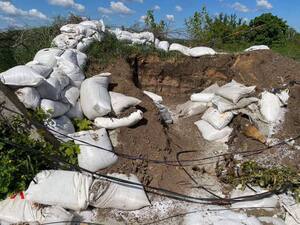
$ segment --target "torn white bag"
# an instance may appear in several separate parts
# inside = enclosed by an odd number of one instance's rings
[[[110,81],[110,77],[108,76],[94,76],[94,77],[84,80],[81,86],[80,93],[80,101],[83,112],[86,117],[91,120],[95,119],[96,117],[100,117],[105,115],[112,111],[111,104],[111,99],[108,91],[107,88]]]
[[[25,194],[27,200],[34,202],[47,205],[55,205],[60,206],[64,208],[73,210],[78,211],[86,209],[89,203],[89,193],[91,185],[93,181],[92,177],[82,174],[78,172],[58,170],[47,170],[39,172],[34,178],[34,181],[31,182]]]
[[[0,79],[3,84],[13,86],[25,86],[34,87],[38,86],[45,81],[45,78],[28,66],[24,66],[20,65],[22,66],[16,66],[0,74]]]
[[[78,154],[78,162],[79,166],[90,171],[95,172],[102,169],[109,167],[116,163],[118,159],[117,155],[113,153],[113,148],[109,137],[105,129],[100,129],[96,130],[84,131],[70,135],[75,139],[75,144],[78,144],[80,148],[80,154]],[[96,146],[99,148],[88,145],[90,144]],[[80,142],[82,141],[87,143]]]
[[[47,121],[46,125],[49,129],[49,130],[55,137],[61,141],[67,141],[71,140],[66,136],[75,132],[75,129],[73,124],[71,120],[66,116],[62,116],[48,121]]]
[[[122,127],[130,127],[136,125],[139,121],[143,119],[143,112],[140,110],[137,111],[132,113],[127,117],[120,118],[115,118],[99,117],[95,119],[94,124],[96,127],[110,129],[110,130]]]
[[[38,92],[35,88],[27,87],[19,89],[15,92],[15,93],[20,101],[21,102],[23,103],[25,107],[31,109],[35,110],[40,104],[40,96]]]
[[[205,139],[209,141],[226,142],[229,140],[229,137],[232,132],[233,129],[229,127],[228,126],[220,130],[216,129],[211,125],[207,122],[203,120],[198,120],[200,121],[195,122],[196,127],[197,126],[203,137]]]
[[[109,92],[111,99],[111,103],[113,111],[118,115],[126,109],[130,107],[133,107],[141,103],[142,102],[138,99],[133,97],[127,96],[123,94],[114,92]]]
[[[135,184],[124,183],[120,181],[106,181],[99,179],[100,180],[95,180],[93,184],[91,189],[90,200],[92,206],[99,208],[111,208],[123,210],[137,210],[150,205],[150,203],[144,190],[143,186],[141,186],[141,183],[135,175],[131,174],[128,176],[123,174],[119,174],[113,173],[115,174],[107,174],[109,176],[126,181],[132,182]]]

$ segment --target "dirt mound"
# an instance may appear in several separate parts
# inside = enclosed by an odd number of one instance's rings
[[[224,145],[208,143],[202,137],[193,123],[200,119],[200,115],[185,119],[181,119],[172,125],[166,126],[161,123],[158,110],[151,100],[141,92],[145,90],[153,91],[164,97],[164,104],[171,108],[188,100],[191,93],[202,90],[217,81],[220,86],[234,79],[247,85],[257,85],[257,94],[265,89],[280,88],[294,80],[300,80],[300,64],[270,51],[261,51],[236,55],[228,54],[197,58],[186,58],[161,60],[157,57],[151,56],[146,58],[136,57],[126,60],[120,59],[104,70],[112,73],[112,81],[111,90],[139,98],[143,101],[139,107],[144,113],[144,120],[134,127],[130,128],[123,128],[117,131],[118,135],[118,144],[116,151],[126,154],[142,157],[147,159],[164,160],[176,160],[177,153],[184,151],[194,151],[182,154],[181,159],[194,159],[224,153],[228,151],[247,150],[260,148],[264,145],[243,135],[239,125],[243,119],[233,121],[231,125],[237,128],[228,150]],[[175,191],[184,192],[187,186],[196,185],[187,176],[180,167],[162,164],[154,164],[139,160],[120,159],[117,164],[106,171],[113,172],[133,173],[137,174],[143,183]],[[297,108],[300,104],[300,85],[290,86],[290,98],[287,112],[284,122],[275,138],[282,139],[294,136],[300,133],[300,112]],[[214,179],[210,180],[211,175],[215,175],[214,171],[216,160],[211,160],[198,163],[187,169],[199,182],[205,180],[209,188],[218,192],[219,188]],[[269,150],[263,157],[275,163],[288,164],[298,166],[297,160],[299,156],[295,151],[284,149]],[[97,69],[97,65],[92,65],[89,74],[96,74],[105,71]]]

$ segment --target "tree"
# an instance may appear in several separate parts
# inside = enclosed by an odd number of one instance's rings
[[[157,22],[155,21],[154,12],[153,10],[148,10],[146,16],[144,20],[146,25],[147,29],[154,33],[155,37],[159,38],[163,38],[162,39],[166,37],[166,24],[164,20],[162,20],[159,22]]]
[[[287,24],[284,20],[278,17],[273,15],[270,13],[266,13],[259,16],[250,21],[250,24],[249,24],[251,31],[248,35],[248,37],[250,42],[254,42],[256,44],[265,44],[270,45],[278,43],[284,43],[288,37],[289,26]]]

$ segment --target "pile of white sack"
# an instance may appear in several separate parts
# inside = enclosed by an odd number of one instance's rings
[[[117,162],[118,158],[113,149],[107,130],[136,125],[143,117],[142,111],[138,110],[127,117],[119,118],[120,114],[127,108],[136,106],[142,102],[138,99],[114,92],[109,92],[108,88],[111,78],[111,73],[102,73],[93,77],[86,79],[83,69],[87,61],[87,56],[83,52],[95,41],[101,41],[105,30],[105,26],[102,21],[85,21],[79,24],[69,24],[62,27],[61,32],[52,42],[54,47],[40,50],[35,56],[33,60],[25,65],[16,66],[0,74],[0,81],[14,89],[17,96],[26,108],[34,110],[41,108],[49,115],[50,119],[45,125],[60,141],[67,141],[72,140],[79,145],[78,163],[81,168],[94,172],[111,166]],[[9,199],[0,202],[0,221],[16,223],[38,222],[42,223],[56,221],[70,221],[73,216],[63,209],[80,210],[86,209],[88,205],[100,208],[114,208],[126,210],[135,210],[150,204],[141,185],[124,185],[120,182],[105,181],[99,180],[94,182],[92,178],[79,173],[64,171],[43,171],[37,175],[25,193],[25,197]],[[85,117],[93,121],[97,130],[82,131],[76,133],[71,119],[82,119]],[[137,177],[133,175],[111,174],[116,178],[140,184]],[[36,208],[34,203],[53,206],[49,207]],[[113,119],[110,115],[116,115]],[[106,184],[107,188],[103,189]]]
[[[253,96],[255,90],[255,86],[247,87],[233,80],[231,82],[219,87],[217,83],[209,87],[199,93],[192,94],[189,101],[182,105],[177,106],[177,113],[181,116],[187,117],[199,114],[204,112],[204,113],[200,120],[195,123],[202,135],[204,139],[210,141],[227,142],[233,129],[228,126],[235,115],[242,113],[248,115],[254,122],[258,119],[262,122],[268,124],[273,124],[277,122],[281,114],[282,106],[286,105],[289,97],[288,90],[284,90],[276,94],[266,91],[263,92],[260,99]]]
[[[0,202],[0,223],[32,223],[37,222],[42,224],[51,223],[58,223],[64,225],[71,224],[74,215],[73,211],[81,211],[87,209],[88,205],[98,208],[113,208],[123,210],[135,210],[151,205],[146,195],[143,187],[135,175],[111,174],[107,175],[113,179],[94,179],[90,176],[78,172],[58,170],[48,170],[42,171],[36,175],[26,191]],[[131,183],[124,183],[117,180],[120,179]]]

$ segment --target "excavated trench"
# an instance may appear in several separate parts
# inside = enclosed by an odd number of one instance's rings
[[[199,115],[184,119],[180,119],[173,124],[166,126],[161,123],[159,113],[152,100],[143,94],[143,90],[151,91],[163,96],[165,105],[172,110],[179,104],[186,102],[192,93],[200,91],[216,82],[221,86],[233,79],[246,85],[257,85],[257,93],[274,88],[282,88],[291,81],[299,79],[300,64],[290,59],[281,56],[270,51],[261,51],[236,55],[228,54],[196,58],[184,57],[177,59],[166,59],[162,60],[157,56],[140,57],[136,56],[126,59],[118,59],[104,70],[96,65],[91,65],[88,69],[88,74],[97,74],[101,72],[108,71],[112,73],[112,79],[111,90],[141,99],[142,103],[138,106],[144,113],[144,118],[136,127],[122,128],[116,133],[118,143],[115,150],[122,153],[153,160],[176,160],[176,155],[183,151],[197,151],[183,154],[181,159],[201,158],[230,151],[249,150],[265,147],[262,143],[244,136],[241,129],[241,119],[234,120],[231,125],[236,127],[228,149],[222,144],[209,143],[202,138],[194,123],[202,117]],[[155,164],[142,160],[136,160],[120,159],[117,164],[106,172],[135,173],[144,184],[160,187],[175,191],[186,192],[186,184],[191,184],[191,180],[181,168],[164,164]],[[275,137],[281,140],[299,134],[300,130],[300,113],[297,108],[300,103],[300,94],[299,85],[289,86],[291,96],[285,121]],[[275,163],[284,163],[298,167],[299,154],[289,151],[284,154],[280,151],[272,149],[258,158]],[[194,166],[189,168],[191,172],[200,179],[215,176],[215,165],[217,161],[200,161]],[[127,115],[132,111],[128,110],[122,116]],[[209,186],[215,185],[214,180]]]

